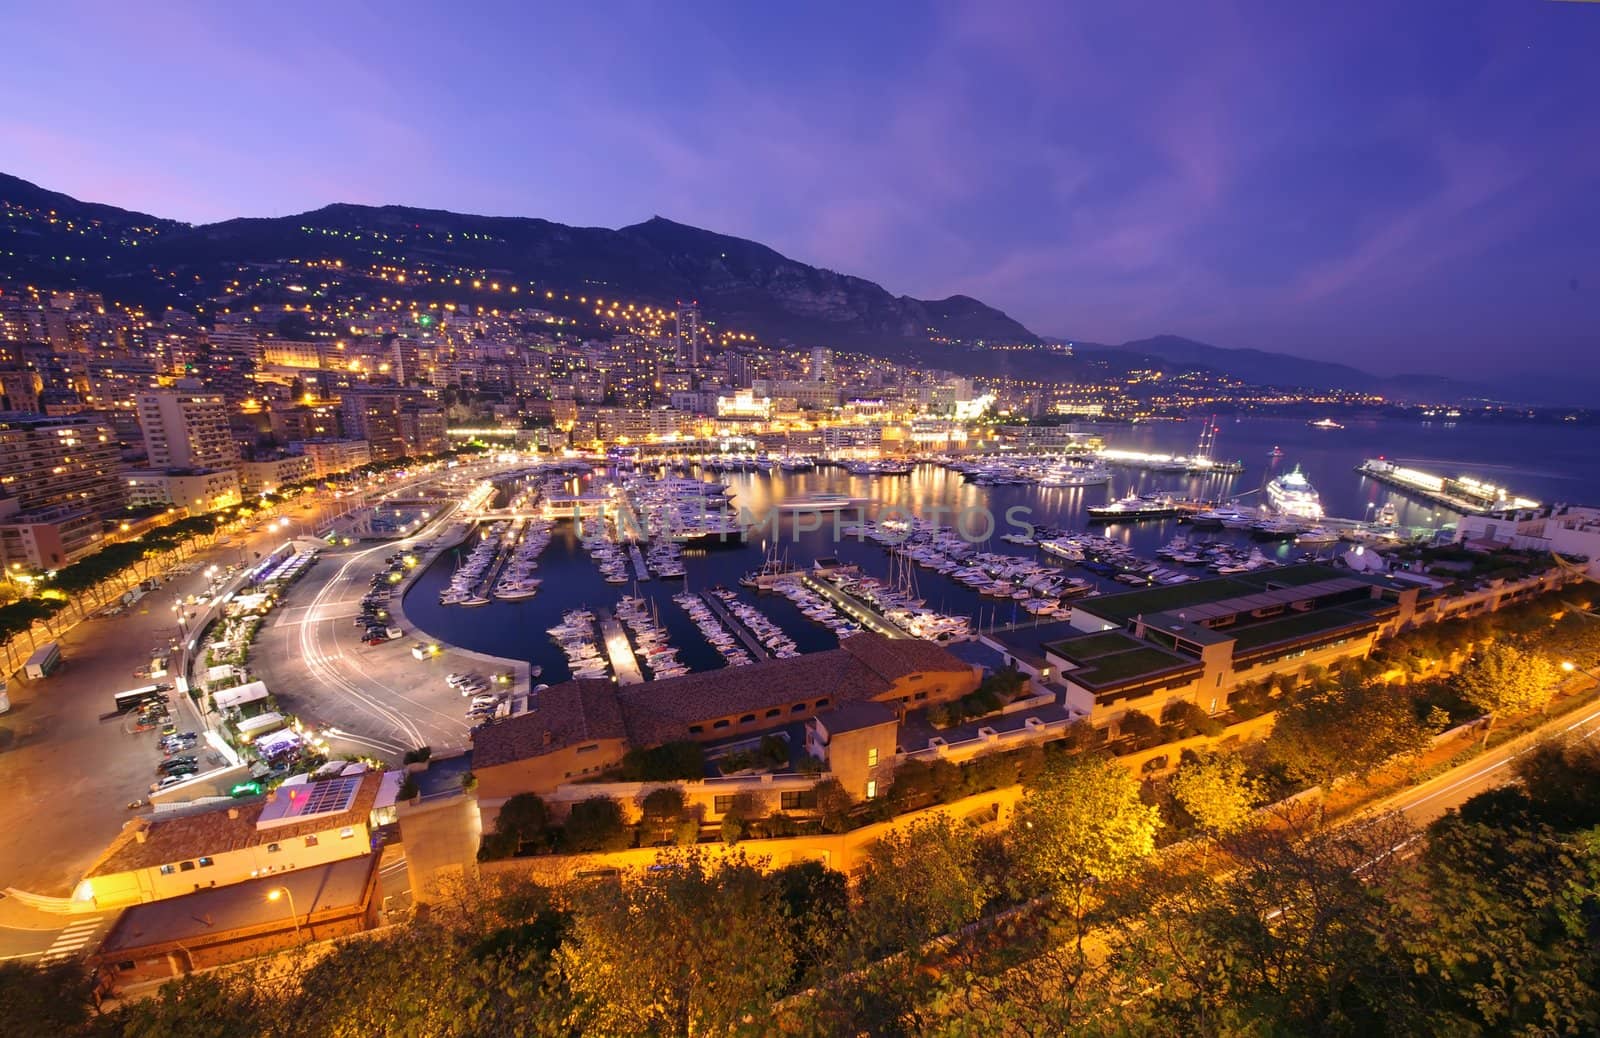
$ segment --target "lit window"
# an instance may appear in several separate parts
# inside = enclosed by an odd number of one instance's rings
[[[279,843],[269,843],[266,849],[268,853],[278,853],[281,849]]]
[[[200,868],[211,867],[214,865],[214,860],[210,857],[202,857],[198,859],[198,864]]]
[[[353,827],[346,827],[340,830],[340,838],[345,839],[352,838],[355,833]]]
[[[866,789],[866,798],[871,799],[876,798],[876,780],[869,780]]]
[[[177,871],[176,866],[169,864],[165,864],[160,867],[160,873],[163,875],[169,875],[173,874]]]
[[[879,762],[879,753],[878,748],[874,747],[868,749],[868,767],[875,767]]]

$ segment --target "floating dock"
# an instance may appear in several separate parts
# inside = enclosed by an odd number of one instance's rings
[[[849,617],[858,621],[866,628],[891,639],[902,639],[912,637],[887,619],[877,608],[829,583],[809,576],[803,576],[802,585],[825,597]]]
[[[643,683],[644,679],[630,642],[621,623],[609,612],[601,611],[598,615],[602,640],[619,684],[624,685]]]
[[[700,597],[730,632],[739,639],[755,660],[771,659],[772,654],[747,626],[734,615],[720,598],[708,591],[701,591]]]

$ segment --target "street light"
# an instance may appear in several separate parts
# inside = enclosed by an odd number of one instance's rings
[[[301,940],[300,925],[292,894],[286,886],[281,886],[270,890],[267,896],[268,901],[275,902],[280,899],[280,895],[287,899],[292,921],[294,925],[296,942]]]

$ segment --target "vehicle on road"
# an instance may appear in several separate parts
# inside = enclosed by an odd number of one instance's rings
[[[163,693],[167,686],[156,684],[152,684],[114,694],[114,707],[118,713],[126,713],[136,708],[141,708],[151,704],[167,705],[168,699]]]
[[[52,641],[40,647],[29,657],[24,666],[26,676],[31,680],[42,680],[50,675],[63,662],[58,642]]]

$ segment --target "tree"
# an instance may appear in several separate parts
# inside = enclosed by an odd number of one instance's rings
[[[791,975],[795,960],[793,941],[776,885],[754,866],[737,856],[714,868],[693,850],[662,854],[656,868],[624,878],[618,886],[592,886],[576,890],[572,936],[557,954],[579,1006],[578,1032],[602,1034],[654,1034],[680,1036],[731,1033],[750,1015],[763,1020]]]
[[[1142,802],[1139,783],[1117,761],[1099,756],[1080,755],[1051,762],[1034,787],[1022,795],[1011,830],[1020,860],[1042,888],[1068,892],[1088,884],[1121,878],[1134,870],[1154,849],[1154,837],[1161,824],[1157,808]]]
[[[578,853],[615,851],[625,849],[631,844],[631,834],[624,822],[621,805],[609,796],[598,796],[589,798],[573,805],[563,828],[563,844],[568,851]]]
[[[510,857],[520,852],[524,845],[531,844],[541,848],[548,844],[549,836],[549,811],[543,800],[535,794],[524,793],[512,796],[501,806],[491,835],[484,840],[481,856],[485,858],[499,858]]]
[[[1464,699],[1488,715],[1483,737],[1486,743],[1491,728],[1500,715],[1508,713],[1516,714],[1545,709],[1553,695],[1560,678],[1560,671],[1546,656],[1526,651],[1511,642],[1494,642],[1484,647],[1473,662],[1464,668],[1457,677],[1457,685]]]
[[[1340,686],[1293,698],[1279,710],[1274,727],[1264,746],[1268,755],[1293,777],[1325,788],[1347,773],[1364,776],[1395,756],[1418,752],[1427,745],[1428,735],[1416,718],[1410,699],[1385,687],[1360,685],[1353,687]]]
[[[822,826],[825,831],[833,833],[842,833],[848,829],[853,802],[841,783],[831,778],[819,782],[814,788],[817,806]]]
[[[891,831],[869,849],[858,887],[859,904],[851,917],[857,943],[867,957],[914,947],[937,935],[951,932],[976,919],[994,891],[979,868],[975,833],[971,826],[938,812],[902,830]]]
[[[725,843],[733,844],[743,837],[752,823],[761,819],[765,813],[762,797],[750,791],[743,791],[734,795],[732,803],[724,814],[720,824],[722,838]]]
[[[72,960],[42,966],[13,961],[0,962],[0,1018],[12,1033],[70,1034],[85,1023],[89,1015],[90,979],[82,961]]]
[[[1416,936],[1401,951],[1416,961],[1413,971],[1439,1010],[1463,1021],[1455,1033],[1531,1034],[1593,1034],[1600,1030],[1600,959],[1594,952],[1595,891],[1600,882],[1600,854],[1592,834],[1575,841],[1539,824],[1483,825],[1452,813],[1433,825],[1421,867],[1399,891],[1400,908],[1415,922]]]
[[[1214,753],[1183,764],[1168,784],[1175,800],[1206,834],[1215,837],[1233,833],[1246,825],[1262,795],[1261,784],[1249,776],[1244,760],[1233,753]]]
[[[664,786],[652,790],[640,800],[641,812],[644,827],[648,830],[650,839],[654,842],[673,832],[677,823],[685,814],[687,803],[683,789],[675,786]]]
[[[1600,826],[1600,746],[1585,739],[1547,741],[1516,759],[1515,770],[1526,792],[1530,807],[1540,821],[1557,829],[1571,831]]]

